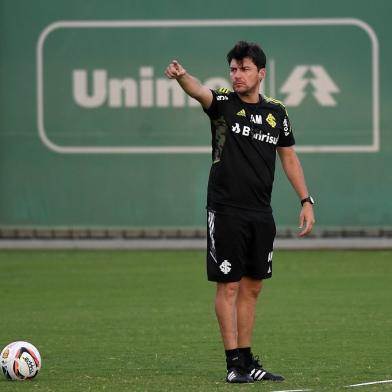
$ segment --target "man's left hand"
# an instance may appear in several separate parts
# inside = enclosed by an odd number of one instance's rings
[[[299,225],[299,229],[303,229],[302,230],[299,234],[300,237],[305,236],[310,233],[312,229],[315,222],[313,208],[312,204],[308,203],[304,203],[300,214]]]

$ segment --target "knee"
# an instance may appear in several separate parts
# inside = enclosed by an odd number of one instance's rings
[[[228,300],[232,300],[236,298],[238,293],[239,286],[239,282],[229,282],[227,283],[218,283],[217,288],[217,297],[222,297]]]
[[[246,294],[246,295],[251,297],[256,298],[258,297],[261,291],[263,286],[262,281],[258,281],[254,280],[253,281],[247,280],[241,283],[240,289]]]
[[[252,294],[254,297],[258,297],[262,289],[262,282],[259,282],[256,284],[251,288]]]

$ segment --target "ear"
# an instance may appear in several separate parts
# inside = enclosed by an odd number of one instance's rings
[[[258,73],[259,73],[259,78],[260,82],[265,78],[266,74],[266,70],[265,68],[261,68]]]

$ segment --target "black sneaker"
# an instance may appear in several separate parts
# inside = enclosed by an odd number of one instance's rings
[[[283,381],[285,380],[283,376],[276,374],[271,373],[264,369],[259,361],[259,357],[257,356],[252,357],[252,362],[249,368],[248,367],[249,374],[254,381]]]
[[[253,383],[254,381],[250,374],[239,369],[234,368],[230,368],[232,369],[227,370],[226,381],[228,383]]]

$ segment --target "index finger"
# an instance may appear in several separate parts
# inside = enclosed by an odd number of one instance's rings
[[[177,70],[180,68],[180,65],[177,60],[173,60],[172,63]]]

